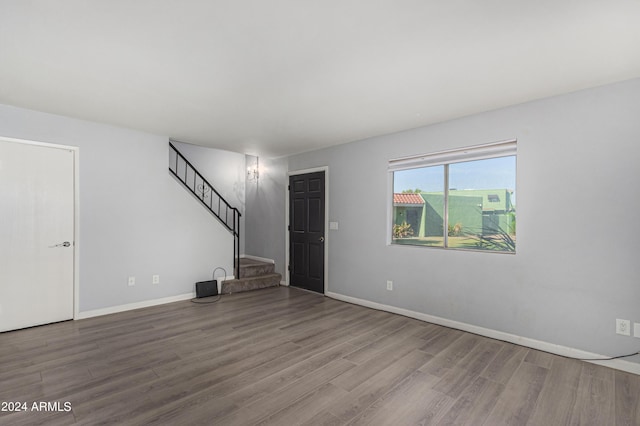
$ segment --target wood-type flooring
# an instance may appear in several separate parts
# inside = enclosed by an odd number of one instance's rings
[[[640,425],[640,376],[558,356],[384,312],[345,303],[293,288],[281,287],[223,296],[217,304],[201,305],[185,301],[77,321],[70,321],[0,334],[0,409],[0,425],[69,425],[73,424],[172,425],[402,425],[425,424],[448,425]],[[26,411],[15,411],[18,403]]]

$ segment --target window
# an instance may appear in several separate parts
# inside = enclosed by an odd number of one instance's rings
[[[391,244],[399,244],[458,249],[506,252],[515,252],[516,234],[516,141],[509,141],[392,160],[388,164],[393,182],[391,230]]]

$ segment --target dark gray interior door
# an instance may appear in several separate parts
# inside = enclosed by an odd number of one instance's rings
[[[290,176],[289,184],[290,194],[290,223],[289,227],[290,261],[289,267],[290,275],[290,284],[299,287],[324,294],[324,250],[325,228],[325,172],[315,172],[307,174]]]

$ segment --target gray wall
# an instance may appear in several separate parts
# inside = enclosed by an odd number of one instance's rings
[[[0,136],[75,146],[79,147],[79,248],[80,258],[80,312],[184,294],[193,292],[194,282],[209,279],[215,266],[223,266],[231,275],[233,258],[233,238],[168,172],[168,138],[110,126],[0,105]],[[129,275],[136,276],[137,280],[135,287],[128,287],[127,280]],[[160,285],[151,285],[152,274],[160,274]],[[236,159],[244,168],[244,157],[236,155]]]
[[[241,216],[240,226],[241,230],[240,239],[240,254],[244,253],[245,207],[245,180],[246,170],[244,154],[221,150],[208,148],[180,142],[173,142],[174,145],[220,194],[231,206],[239,209]],[[235,273],[231,270],[227,270],[229,276]]]
[[[635,80],[524,104],[396,134],[377,137],[289,158],[288,171],[329,165],[330,220],[339,222],[339,231],[329,231],[329,291],[491,329],[600,354],[619,354],[637,351],[640,339],[615,335],[615,318],[640,322],[639,250],[640,224],[636,219],[640,210],[640,119],[640,80]],[[518,217],[517,255],[511,255],[386,245],[389,200],[387,162],[393,158],[514,138],[518,140],[517,177]],[[282,187],[276,186],[264,198],[283,199]],[[271,228],[282,227],[282,217],[272,217]],[[394,292],[386,291],[386,279],[394,280]]]
[[[287,159],[270,159],[260,158],[260,176],[257,182],[246,182],[246,222],[245,231],[246,253],[252,255],[275,260],[276,272],[280,272],[285,280],[285,208],[287,180]],[[256,159],[252,157],[250,163]]]

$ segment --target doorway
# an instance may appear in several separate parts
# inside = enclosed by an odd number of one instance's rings
[[[323,294],[325,293],[325,208],[326,204],[325,193],[325,171],[318,171],[309,173],[292,175],[289,178],[289,281],[290,285]]]
[[[13,330],[71,319],[74,315],[75,238],[75,148],[64,147],[0,138],[0,210],[3,216],[0,222],[0,311],[0,332]]]

